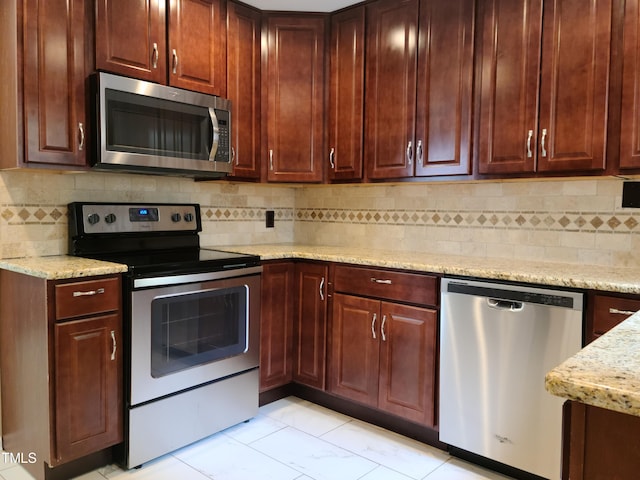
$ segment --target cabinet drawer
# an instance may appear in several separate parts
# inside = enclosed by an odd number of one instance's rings
[[[594,295],[594,304],[593,333],[596,337],[603,334],[623,321],[635,312],[640,310],[640,300],[615,297],[603,295]]]
[[[344,266],[336,266],[334,277],[334,291],[423,305],[438,305],[438,298],[437,277],[429,275],[416,274],[375,269]]]
[[[118,310],[120,306],[120,277],[111,277],[102,279],[69,283],[55,284],[55,316],[57,320],[105,312]]]

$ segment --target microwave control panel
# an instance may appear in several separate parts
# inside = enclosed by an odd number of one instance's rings
[[[215,161],[230,163],[232,161],[230,153],[230,112],[227,110],[216,110],[215,111],[218,123],[218,132],[219,136],[218,140],[218,144],[215,156]]]

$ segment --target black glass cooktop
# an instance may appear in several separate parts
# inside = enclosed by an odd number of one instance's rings
[[[126,264],[129,268],[129,273],[136,276],[155,274],[169,275],[183,273],[195,273],[209,271],[215,271],[259,265],[260,260],[259,256],[216,250],[195,248],[197,249],[181,249],[170,251],[143,252],[145,251],[93,254],[89,256],[92,258],[122,264]]]

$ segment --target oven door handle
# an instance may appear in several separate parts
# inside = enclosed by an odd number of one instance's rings
[[[134,289],[175,285],[186,283],[193,283],[214,280],[239,277],[248,275],[261,274],[262,270],[262,266],[257,266],[253,267],[248,267],[217,271],[194,274],[175,275],[144,278],[138,278],[134,279]]]

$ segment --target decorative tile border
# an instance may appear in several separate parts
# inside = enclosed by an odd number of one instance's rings
[[[516,211],[481,211],[465,210],[453,211],[431,210],[372,210],[326,209],[306,208],[296,210],[295,219],[302,222],[314,222],[375,225],[447,227],[537,230],[578,232],[640,233],[640,213],[568,212]]]
[[[66,205],[12,205],[2,204],[0,208],[0,224],[15,225],[41,225],[64,224],[68,223],[68,213]],[[274,210],[276,219],[280,221],[294,221],[294,208],[272,208],[262,207],[258,208],[244,207],[201,206],[202,222],[213,222],[224,221],[228,222],[253,221],[264,221],[266,214],[266,210]]]

